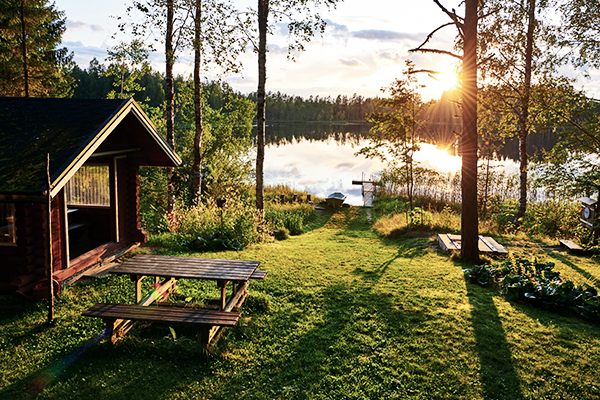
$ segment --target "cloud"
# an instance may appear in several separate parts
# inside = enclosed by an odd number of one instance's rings
[[[356,166],[356,163],[345,162],[343,163],[339,163],[332,168],[337,169],[347,170],[352,169]]]
[[[427,36],[424,34],[412,34],[393,31],[385,30],[359,30],[351,33],[352,37],[369,40],[384,41],[392,41],[405,40],[418,41]]]
[[[89,63],[94,57],[97,58],[100,63],[104,63],[107,53],[105,48],[103,48],[92,46],[85,46],[82,42],[78,41],[64,41],[63,44],[67,47],[70,52],[74,52],[74,61],[82,68],[87,68],[89,65]]]
[[[326,34],[330,34],[334,36],[341,36],[345,37],[348,36],[349,32],[347,25],[337,24],[330,20],[326,20]]]
[[[71,30],[72,31],[80,31],[87,28],[91,29],[92,31],[99,32],[104,31],[104,29],[101,25],[95,24],[90,24],[80,21],[67,19],[66,23],[67,29]]]
[[[396,52],[384,50],[385,51],[378,52],[378,57],[382,59],[388,60],[398,64],[403,63],[404,60],[400,54]]]
[[[355,58],[350,60],[341,59],[338,61],[342,64],[346,66],[353,67],[360,67],[367,68],[367,67],[364,63],[359,60]]]
[[[87,24],[83,22],[79,21],[71,20],[67,19],[66,24],[67,29],[75,31],[80,30],[86,27]]]

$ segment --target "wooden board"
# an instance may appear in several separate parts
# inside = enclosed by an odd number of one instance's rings
[[[576,251],[583,251],[583,248],[578,245],[574,242],[570,240],[559,240],[559,243],[563,246],[567,247],[569,249],[567,250]]]
[[[478,247],[480,253],[485,253],[497,255],[503,255],[508,254],[505,248],[490,237],[479,236]],[[438,234],[438,244],[441,249],[448,252],[456,251],[460,251],[461,247],[461,235],[445,234]]]
[[[227,312],[204,309],[190,309],[171,307],[157,307],[121,304],[104,304],[100,303],[91,307],[81,314],[84,316],[91,317],[97,317],[105,319],[124,319],[138,321],[147,321],[173,323],[196,324],[215,326],[235,326],[240,317],[240,313],[234,312]]]
[[[121,275],[125,274],[130,275],[138,275],[183,278],[234,281],[248,281],[260,263],[261,262],[255,261],[209,259],[203,258],[185,257],[150,255],[137,255],[109,271],[110,273]]]

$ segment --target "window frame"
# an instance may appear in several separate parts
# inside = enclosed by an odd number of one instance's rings
[[[4,237],[0,236],[0,242],[0,246],[17,246],[16,219],[16,208],[14,203],[8,203],[0,202],[0,235],[1,235],[6,231],[8,231],[8,241],[3,241]]]

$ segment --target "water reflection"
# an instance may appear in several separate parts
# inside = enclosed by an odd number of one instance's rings
[[[264,173],[265,184],[270,185],[284,184],[298,191],[307,191],[315,196],[323,198],[333,192],[338,191],[348,195],[346,202],[353,205],[362,205],[361,186],[352,185],[352,180],[358,180],[376,175],[383,170],[384,166],[380,161],[354,155],[359,149],[367,145],[368,125],[364,124],[330,125],[300,124],[267,125]],[[461,164],[460,158],[448,153],[453,153],[452,142],[436,146],[432,144],[421,144],[421,150],[414,157],[423,167],[436,169],[444,173],[452,172],[460,170]],[[514,173],[518,168],[514,160],[492,161],[492,166],[503,169],[508,173]]]

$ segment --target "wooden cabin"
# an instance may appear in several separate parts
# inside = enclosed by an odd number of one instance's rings
[[[43,280],[47,283],[48,252],[47,235],[48,183],[46,161],[49,153],[52,245],[54,280],[62,285],[69,283],[85,270],[134,245],[147,240],[147,235],[140,225],[139,166],[177,167],[182,163],[134,100],[23,98],[0,98],[0,291],[16,291],[28,297]]]

